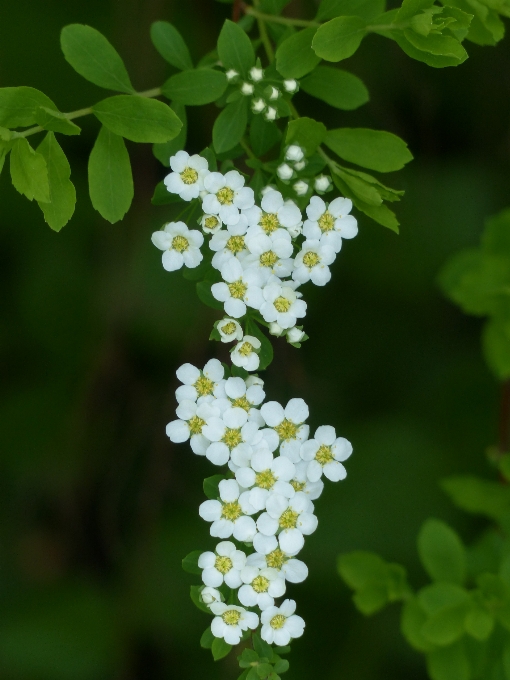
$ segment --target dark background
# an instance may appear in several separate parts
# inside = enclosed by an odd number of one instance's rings
[[[164,426],[173,416],[176,367],[188,360],[200,366],[219,349],[206,341],[217,313],[200,305],[191,283],[164,271],[149,235],[174,213],[150,205],[153,188],[166,171],[152,156],[150,145],[129,145],[135,173],[135,202],[125,220],[112,226],[92,210],[86,184],[87,158],[99,125],[84,117],[82,136],[60,139],[70,159],[78,196],[77,213],[59,235],[48,229],[38,208],[14,192],[5,167],[0,179],[1,386],[0,391],[0,676],[5,680],[154,680],[203,677],[226,680],[237,677],[234,658],[215,663],[197,643],[209,620],[188,599],[190,576],[181,571],[180,560],[187,552],[214,544],[197,514],[203,477],[215,473],[207,462],[194,456],[186,445],[174,446],[165,438]],[[307,542],[302,557],[311,567],[308,581],[288,588],[307,624],[305,636],[293,646],[289,679],[390,680],[425,679],[423,659],[408,648],[399,635],[397,606],[369,620],[356,612],[334,566],[339,552],[367,548],[406,565],[415,586],[427,580],[416,558],[415,537],[423,520],[431,515],[453,522],[468,541],[481,527],[453,509],[437,485],[441,477],[454,472],[489,473],[483,450],[497,439],[499,388],[482,361],[479,343],[480,321],[466,317],[444,300],[436,284],[437,272],[453,252],[478,242],[485,217],[510,204],[510,42],[482,48],[467,43],[470,59],[460,67],[436,70],[407,58],[393,42],[371,35],[344,66],[364,79],[372,101],[357,112],[342,113],[299,94],[295,101],[300,111],[324,120],[330,126],[370,126],[393,131],[408,141],[416,160],[406,169],[382,180],[407,191],[397,211],[402,224],[400,237],[360,216],[359,237],[345,244],[326,289],[307,287],[309,341],[299,351],[278,340],[275,361],[266,375],[269,399],[302,396],[310,405],[312,426],[329,423],[355,444],[346,482],[328,486],[318,505],[320,528]],[[64,112],[90,105],[106,94],[74,73],[59,51],[59,30],[70,22],[88,23],[103,32],[121,52],[138,90],[158,86],[169,73],[148,39],[151,21],[171,20],[185,36],[196,59],[211,49],[230,7],[207,0],[192,3],[173,0],[92,0],[76,3],[53,0],[0,0],[0,86],[30,85],[46,92]],[[196,152],[209,143],[215,108],[190,109],[189,152]],[[313,2],[293,2],[288,11],[312,18]]]

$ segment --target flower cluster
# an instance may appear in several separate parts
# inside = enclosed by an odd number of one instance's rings
[[[216,495],[200,505],[199,514],[210,526],[210,535],[220,540],[213,551],[202,552],[198,560],[204,586],[202,598],[214,616],[211,626],[212,634],[231,644],[237,644],[247,630],[256,629],[261,621],[261,636],[267,642],[283,646],[304,633],[304,620],[295,614],[296,602],[286,599],[279,607],[274,602],[285,595],[287,582],[300,583],[309,575],[306,565],[296,557],[304,546],[305,538],[316,530],[318,522],[314,506],[324,487],[323,477],[335,482],[347,477],[343,462],[352,454],[352,447],[346,439],[337,436],[334,427],[322,426],[311,437],[308,423],[309,409],[302,398],[291,399],[285,407],[274,401],[265,401],[264,383],[257,375],[250,375],[245,379],[228,375],[224,365],[212,358],[201,370],[187,363],[178,369],[177,376],[182,384],[176,391],[178,418],[167,425],[167,434],[172,442],[190,441],[192,450],[218,466],[228,466],[225,477],[218,483]],[[234,594],[235,604],[226,604],[220,589],[227,585]],[[222,332],[240,335],[233,320],[233,328]]]

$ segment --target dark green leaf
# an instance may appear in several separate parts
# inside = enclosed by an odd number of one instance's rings
[[[211,649],[213,643],[216,638],[213,635],[210,627],[208,627],[204,632],[201,637],[200,640],[200,646],[203,648],[207,649]]]
[[[405,166],[413,157],[404,141],[392,133],[362,128],[342,128],[328,131],[323,142],[340,157],[348,161],[379,172],[387,172],[399,170]]]
[[[260,10],[263,12],[277,15],[280,14],[284,7],[289,4],[290,0],[261,0],[260,5]]]
[[[47,130],[68,135],[79,135],[81,131],[80,128],[69,120],[66,115],[47,107],[37,107],[35,111],[35,116],[37,124]]]
[[[510,258],[510,209],[506,209],[487,220],[482,238],[482,247],[485,253],[501,256],[504,255]]]
[[[410,19],[424,10],[430,7],[434,4],[434,0],[403,0],[402,4],[397,13],[395,18],[395,22],[402,22]]]
[[[354,175],[346,169],[336,166],[334,177],[340,177],[344,183],[348,186],[349,190],[359,199],[368,205],[378,207],[382,205],[382,196],[376,185],[363,177]]]
[[[2,170],[5,162],[5,160],[11,148],[11,142],[7,142],[3,140],[0,140],[0,174]]]
[[[273,650],[270,644],[269,644],[262,639],[258,633],[253,633],[252,638],[253,648],[261,658],[265,658],[271,661],[273,657]]]
[[[307,28],[292,35],[281,43],[276,52],[276,66],[279,73],[286,78],[301,78],[315,68],[320,61],[320,57],[316,56],[312,48],[312,42],[317,29],[313,28]]]
[[[357,50],[366,32],[365,28],[366,23],[362,18],[345,16],[336,18],[322,25],[317,31],[312,43],[312,48],[319,57],[332,62],[337,62],[345,59],[353,55]]]
[[[469,662],[461,642],[458,642],[450,646],[439,648],[431,652],[427,657],[427,667],[431,680],[470,680],[470,671]]]
[[[192,574],[199,575],[202,573],[202,569],[198,565],[198,560],[203,551],[197,550],[199,551],[193,551],[186,556],[182,561],[182,566],[183,570],[187,572]]]
[[[63,28],[61,34],[61,48],[68,63],[84,78],[101,87],[112,90],[133,94],[134,90],[123,62],[116,50],[100,32],[90,26],[78,24],[72,24]]]
[[[164,205],[172,203],[177,203],[181,201],[180,197],[176,194],[170,193],[166,187],[163,180],[156,185],[153,197],[152,197],[151,201],[153,205]]]
[[[463,510],[498,520],[510,512],[510,488],[472,476],[454,476],[441,481],[441,485],[454,503]]]
[[[246,129],[248,117],[247,106],[247,100],[244,98],[227,105],[216,119],[213,128],[213,143],[216,153],[221,153],[229,150],[236,146],[242,138]]]
[[[123,139],[102,126],[91,153],[88,166],[89,189],[92,205],[106,219],[112,223],[120,221],[129,209],[134,195],[133,181],[129,156]]]
[[[482,337],[484,357],[490,369],[499,380],[505,380],[510,378],[510,320],[496,319],[491,319],[485,324]]]
[[[441,34],[431,33],[427,36],[421,35],[409,29],[404,30],[405,38],[417,49],[434,55],[451,58],[458,61],[459,64],[466,60],[468,56],[467,53],[458,40],[453,37]]]
[[[203,488],[204,492],[208,499],[215,500],[219,498],[219,483],[226,478],[222,475],[214,475],[203,480]]]
[[[152,24],[150,31],[151,39],[157,50],[164,59],[173,66],[181,70],[193,69],[193,65],[187,45],[179,32],[171,23],[163,21],[159,21]]]
[[[259,327],[256,322],[249,317],[246,322],[246,326],[245,333],[259,339],[261,343],[261,347],[259,352],[260,366],[259,365],[260,370],[265,370],[271,363],[273,359],[273,349],[271,341],[266,336]]]
[[[182,124],[182,127],[177,137],[167,142],[153,145],[153,152],[156,158],[164,165],[168,167],[170,162],[170,157],[176,154],[180,150],[185,148],[187,135],[187,119],[185,106],[177,102],[171,103],[171,108],[178,117]]]
[[[255,63],[255,53],[251,41],[242,28],[237,24],[227,19],[223,26],[218,39],[217,47],[220,60],[225,69],[233,69],[247,78],[250,69]]]
[[[214,298],[211,292],[211,285],[209,282],[204,281],[197,283],[196,288],[199,299],[205,304],[210,307],[214,309],[223,310],[223,304]]]
[[[38,202],[46,221],[54,231],[59,231],[71,218],[74,212],[76,201],[76,191],[70,179],[71,170],[67,159],[53,133],[49,132],[36,150],[45,158],[48,174],[50,202]]]
[[[178,136],[183,124],[169,106],[160,101],[139,96],[119,95],[101,101],[93,107],[93,111],[97,118],[112,132],[135,142],[163,143],[173,139]]]
[[[461,585],[464,581],[466,574],[466,558],[464,546],[455,531],[443,522],[433,519],[429,519],[423,524],[418,537],[418,550],[422,563],[430,577],[436,581],[444,581]]]
[[[369,21],[374,18],[379,16],[385,11],[385,0],[322,0],[317,15],[316,20],[321,22],[341,16],[357,16]]]
[[[326,134],[326,128],[323,123],[314,120],[306,117],[302,117],[289,123],[287,129],[286,144],[295,144],[300,146],[304,149],[307,156],[311,156],[322,142]]]
[[[232,646],[227,643],[221,638],[215,638],[212,644],[211,649],[212,654],[215,661],[217,661],[223,658],[228,655],[232,648]]]
[[[457,56],[446,55],[433,53],[430,49],[424,50],[416,46],[418,45],[420,36],[413,31],[403,32],[394,31],[392,34],[397,43],[406,54],[412,58],[423,62],[432,67],[437,68],[441,68],[460,65],[464,59],[460,60]],[[412,33],[412,43],[408,38],[407,33]],[[431,48],[434,46],[434,43],[432,40],[427,47]],[[440,37],[434,34],[429,38]],[[462,46],[458,43],[462,51]],[[460,49],[455,51],[460,53]],[[453,37],[450,40],[455,41]],[[467,58],[467,52],[464,57]]]
[[[190,596],[192,601],[198,609],[206,613],[211,614],[211,612],[207,605],[202,602],[200,598],[201,591],[203,590],[204,586],[190,586]]]
[[[322,100],[331,105],[337,108],[345,110],[353,110],[369,101],[369,94],[367,89],[361,80],[352,74],[342,70],[325,66],[318,66],[312,73],[302,80],[300,84],[302,90],[310,95]]]
[[[13,185],[18,192],[26,196],[31,202],[35,197],[35,201],[48,203],[50,199],[48,173],[46,162],[43,155],[34,151],[25,138],[17,138],[12,143],[10,163],[11,178]]]
[[[253,117],[250,127],[250,143],[255,155],[259,157],[264,155],[266,153],[278,143],[281,137],[281,134],[277,126],[272,123],[265,121],[262,115],[257,115]]]
[[[192,70],[177,74],[168,79],[162,87],[162,92],[167,98],[189,106],[204,105],[215,101],[225,93],[228,82],[223,72],[207,68],[200,69]]]

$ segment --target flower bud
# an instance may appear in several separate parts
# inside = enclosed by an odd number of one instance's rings
[[[271,322],[269,325],[269,333],[274,336],[278,337],[282,336],[285,332],[285,331],[279,324],[275,322]]]
[[[306,166],[306,162],[305,160],[301,160],[301,161],[294,163],[294,167],[297,171],[301,171]]]
[[[275,120],[277,116],[277,112],[275,108],[273,107],[268,107],[266,112],[265,112],[264,116],[267,121],[273,121]]]
[[[280,90],[278,88],[271,86],[269,89],[268,95],[270,100],[275,100],[279,98],[281,94]]]
[[[258,82],[262,80],[264,76],[264,72],[262,68],[252,67],[250,70],[249,75],[250,79],[254,81],[254,82]]]
[[[219,602],[223,601],[223,597],[219,590],[211,587],[204,587],[200,594],[201,600],[207,605],[211,604],[214,602]]]
[[[293,169],[292,169],[288,164],[284,163],[277,168],[277,173],[281,180],[287,180],[291,179],[294,173]]]
[[[252,95],[254,90],[254,86],[250,83],[244,82],[241,87],[241,90],[242,94],[247,96]]]
[[[297,327],[293,327],[287,331],[287,341],[290,343],[299,343],[305,337],[305,332]]]
[[[252,103],[251,107],[253,112],[256,113],[260,113],[266,108],[266,104],[264,100],[261,98],[257,99],[252,99]]]
[[[298,162],[304,158],[304,152],[302,148],[298,145],[290,145],[287,149],[285,156],[286,160]]]
[[[324,175],[319,175],[315,180],[314,186],[316,191],[320,193],[324,193],[329,189],[331,185],[331,181],[329,177]]]
[[[300,180],[294,184],[293,187],[294,190],[298,196],[303,196],[308,192],[309,188],[309,187],[308,183],[302,180]]]
[[[298,91],[299,87],[298,82],[294,79],[288,79],[283,81],[283,83],[285,91],[292,94]]]
[[[229,82],[233,82],[238,78],[239,74],[238,72],[233,69],[229,69],[225,74],[227,79]]]

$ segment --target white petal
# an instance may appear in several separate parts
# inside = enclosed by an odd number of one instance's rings
[[[266,555],[274,550],[278,547],[278,542],[275,536],[267,536],[261,533],[257,533],[253,540],[253,546],[256,551],[261,554]]]
[[[305,535],[309,535],[313,533],[316,529],[318,525],[318,520],[316,516],[310,513],[302,513],[299,518],[297,524],[301,532]]]
[[[297,638],[302,636],[304,631],[305,623],[301,616],[293,615],[288,618],[286,622],[285,627],[288,631],[293,639]]]
[[[280,517],[283,512],[289,507],[289,502],[287,498],[278,494],[271,494],[266,504],[266,508],[269,515],[276,520]]]
[[[213,522],[210,528],[210,535],[214,537],[225,538],[232,536],[234,525],[233,521],[227,520],[222,518]]]
[[[299,560],[295,559],[291,559],[284,565],[282,570],[285,576],[286,580],[292,583],[299,583],[303,581],[307,578],[308,574],[308,568],[305,563]]]
[[[240,572],[235,569],[231,569],[226,575],[225,573],[224,579],[225,583],[231,588],[237,589],[241,586],[242,582],[240,576]]]
[[[281,646],[287,646],[290,641],[291,637],[289,631],[285,628],[281,628],[283,629],[278,629],[274,631],[274,641],[276,645]]]
[[[325,476],[331,481],[336,482],[345,479],[347,475],[347,472],[345,468],[341,463],[336,461],[331,462],[326,464],[323,469]]]
[[[254,590],[250,585],[242,585],[238,592],[238,597],[241,603],[245,606],[249,607],[253,607],[257,605],[257,594]]]
[[[219,486],[219,490],[221,499],[225,502],[233,502],[237,500],[239,496],[240,492],[239,485],[234,479],[230,479],[220,481]]]
[[[206,521],[212,522],[218,520],[221,516],[222,505],[219,501],[215,500],[207,500],[202,503],[199,508],[199,513],[200,517]]]
[[[215,553],[211,552],[212,551],[208,551],[203,553],[199,557],[198,562],[198,566],[202,569],[213,568],[215,563],[216,557]]]
[[[284,420],[285,416],[285,412],[282,406],[278,402],[274,401],[270,401],[263,404],[260,410],[263,418],[268,426],[272,427],[277,426]]]
[[[272,465],[272,469],[277,478],[282,481],[287,482],[294,478],[295,472],[295,465],[291,462],[289,458],[281,456],[275,459]]]
[[[257,528],[254,520],[250,517],[242,516],[235,521],[233,534],[234,538],[242,542],[251,542],[257,532]]]
[[[257,472],[261,472],[272,467],[273,461],[273,455],[269,450],[265,448],[261,448],[254,452],[252,456],[251,465],[253,469]]]
[[[187,363],[178,368],[175,374],[179,380],[186,385],[193,385],[200,377],[200,370],[191,364]]]
[[[348,459],[352,453],[353,449],[351,444],[346,438],[340,437],[332,444],[332,451],[334,456],[336,460],[340,461],[344,461]]]
[[[224,374],[224,368],[220,361],[216,359],[211,359],[205,364],[203,372],[205,376],[212,380],[214,382],[218,382],[223,378]]]
[[[277,519],[272,518],[267,512],[263,512],[259,517],[257,521],[257,527],[260,533],[264,534],[266,536],[274,536],[279,527],[279,524]]]
[[[239,377],[231,377],[226,380],[225,386],[225,390],[228,396],[232,399],[237,399],[245,395],[246,391],[246,385],[243,379]]]
[[[243,409],[238,407],[227,409],[223,415],[223,420],[228,428],[237,429],[242,428],[246,423],[248,419],[248,413]]]
[[[202,580],[206,586],[218,588],[223,582],[223,575],[215,568],[206,568],[202,573]]]
[[[307,478],[312,482],[316,482],[320,479],[322,475],[323,469],[319,462],[316,460],[310,460],[307,470]]]
[[[180,443],[185,442],[189,438],[190,432],[188,424],[182,420],[176,420],[167,424],[166,429],[166,433],[172,442],[176,443]]]
[[[255,481],[255,474],[254,470],[248,467],[242,467],[236,471],[235,477],[242,488],[249,489],[254,485]]]
[[[293,615],[296,609],[296,602],[291,599],[287,599],[280,605],[280,609],[279,613],[283,614],[287,618]]]
[[[279,537],[279,542],[282,550],[289,555],[295,555],[301,550],[304,544],[304,538],[302,533],[297,529],[287,529],[282,531]]]
[[[184,260],[182,254],[174,250],[168,250],[162,253],[162,260],[163,266],[166,271],[175,271],[183,266]]]

